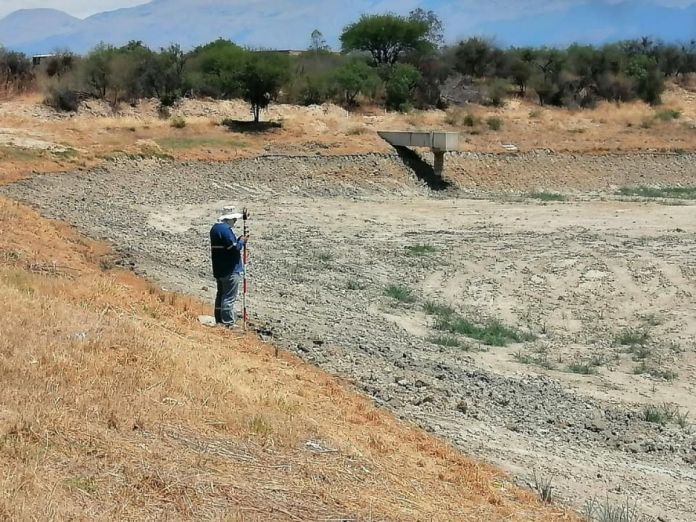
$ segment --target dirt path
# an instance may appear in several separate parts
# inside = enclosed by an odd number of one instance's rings
[[[212,298],[206,231],[223,203],[253,204],[252,316],[269,323],[278,341],[330,371],[346,375],[378,401],[471,453],[497,462],[529,482],[533,474],[552,478],[557,494],[581,507],[588,498],[637,501],[642,512],[668,520],[696,520],[692,499],[696,497],[696,439],[681,416],[696,404],[696,225],[694,206],[578,199],[546,205],[529,200],[463,199],[451,195],[433,197],[404,171],[379,158],[366,159],[377,163],[362,184],[327,177],[341,166],[303,162],[284,164],[298,175],[279,174],[268,160],[227,165],[126,163],[88,173],[38,177],[2,190],[39,206],[46,214],[68,220],[95,236],[113,240],[138,269],[171,288]],[[487,346],[464,335],[451,335],[460,346],[445,346],[434,316],[424,312],[426,302],[451,307],[456,317],[480,324],[499,319],[522,339],[502,347]],[[411,290],[414,302],[400,302],[383,294],[390,284]],[[668,417],[647,423],[644,413],[649,405]],[[671,411],[661,409],[666,401],[675,405]]]

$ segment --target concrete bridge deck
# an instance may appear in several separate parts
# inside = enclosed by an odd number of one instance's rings
[[[455,132],[427,131],[379,131],[378,135],[394,146],[417,147],[426,147],[430,148],[435,152],[446,152],[458,150],[459,138],[459,133]]]
[[[434,164],[433,169],[438,176],[441,176],[444,169],[444,153],[458,150],[459,140],[459,133],[455,132],[433,131],[378,131],[379,136],[395,147],[426,147],[431,149],[434,154]]]

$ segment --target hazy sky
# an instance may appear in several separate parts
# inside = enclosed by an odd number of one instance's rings
[[[98,12],[148,3],[142,0],[23,0],[19,2],[15,0],[0,0],[0,18],[18,9],[41,8],[53,8],[62,10],[74,16],[82,18]],[[457,4],[463,9],[479,12],[482,18],[498,15],[505,13],[512,16],[535,11],[553,10],[584,3],[584,0],[459,0],[451,3]],[[374,11],[379,11],[381,6],[386,10],[393,10],[404,11],[404,4],[425,4],[430,8],[437,10],[438,4],[446,3],[442,0],[425,0],[421,2],[405,0],[373,0]],[[696,3],[696,0],[646,0],[650,3],[668,6],[684,6]],[[326,0],[326,3],[345,5],[345,0]],[[604,0],[608,3],[615,4],[626,0]],[[287,1],[279,0],[279,6],[287,5]],[[256,0],[246,0],[246,2],[253,5]],[[303,0],[293,0],[297,4],[301,4]],[[229,0],[238,4],[240,0]]]
[[[223,3],[239,8],[243,14],[238,17],[239,26],[244,27],[247,34],[236,35],[244,44],[262,46],[293,46],[304,45],[306,34],[295,34],[299,29],[292,25],[288,27],[288,20],[297,20],[301,14],[302,32],[310,24],[322,30],[332,45],[337,45],[337,38],[343,26],[362,12],[374,13],[392,11],[404,14],[417,7],[435,10],[445,24],[447,41],[452,41],[475,34],[500,37],[499,44],[533,45],[566,43],[573,41],[601,41],[650,34],[658,34],[668,39],[675,20],[689,24],[688,35],[684,31],[677,38],[696,38],[696,20],[680,19],[678,12],[663,20],[664,12],[656,10],[653,6],[682,7],[696,4],[696,0],[347,0],[189,0],[188,6],[199,6],[202,12],[208,3]],[[141,0],[0,0],[0,18],[18,9],[43,8],[60,9],[74,16],[83,18],[99,12],[148,3]],[[171,1],[173,5],[186,0],[156,0],[159,4]],[[561,17],[560,12],[570,12],[568,17]]]
[[[18,2],[15,0],[0,0],[0,17],[19,9],[46,8],[52,8],[61,10],[78,17],[82,18],[103,11],[117,9],[123,7],[130,7],[135,5],[147,3],[147,0],[93,0],[89,1],[81,0],[22,0]]]

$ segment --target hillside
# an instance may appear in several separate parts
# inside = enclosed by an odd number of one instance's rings
[[[53,48],[44,48],[40,46],[32,49],[33,43],[37,38],[44,38],[46,34],[56,38],[69,38],[70,34],[78,29],[82,21],[63,12],[55,9],[42,9],[22,9],[14,12],[0,20],[0,46],[40,53],[53,51]]]

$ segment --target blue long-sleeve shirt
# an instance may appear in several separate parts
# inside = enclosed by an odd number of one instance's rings
[[[241,273],[244,271],[241,252],[245,245],[244,241],[236,237],[231,227],[225,223],[217,223],[212,227],[210,232],[211,248],[211,254],[214,278],[220,278],[227,277],[234,273]]]

